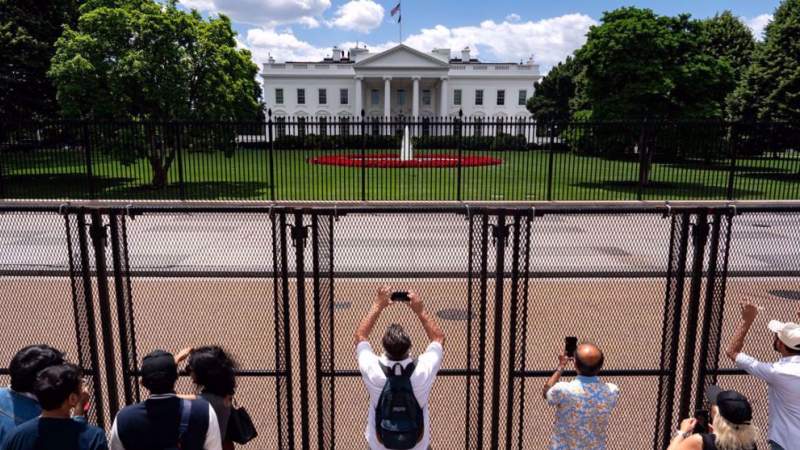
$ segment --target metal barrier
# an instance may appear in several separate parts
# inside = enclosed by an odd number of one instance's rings
[[[444,363],[430,400],[434,448],[542,448],[548,441],[553,412],[538,395],[543,381],[551,374],[565,334],[597,342],[607,354],[603,379],[619,384],[622,396],[609,430],[609,448],[665,448],[678,421],[702,406],[706,386],[715,381],[748,394],[756,409],[756,423],[766,431],[766,391],[720,358],[721,343],[729,338],[738,314],[736,299],[758,296],[770,317],[792,319],[800,293],[800,259],[794,251],[800,226],[800,203],[779,203],[768,205],[661,204],[393,205],[99,204],[68,205],[0,203],[0,241],[6,249],[0,269],[0,298],[9,317],[0,365],[21,345],[44,341],[63,348],[92,376],[93,419],[107,427],[120,406],[143,399],[138,381],[140,357],[157,347],[175,351],[186,345],[219,344],[233,353],[240,363],[237,400],[248,407],[260,432],[256,448],[362,448],[367,405],[350,338],[380,282],[417,290],[448,335]],[[399,306],[386,311],[371,338],[379,338],[381,328],[391,322],[403,323],[419,351],[425,334]],[[745,350],[770,360],[771,337],[764,327],[755,327]],[[193,392],[189,378],[181,378],[179,391]]]

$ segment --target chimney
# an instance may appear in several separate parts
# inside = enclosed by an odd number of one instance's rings
[[[273,58],[271,54],[270,54],[268,58],[268,62],[269,64],[273,64],[275,63],[275,59]]]
[[[470,49],[468,46],[464,48],[461,53],[461,61],[464,62],[469,62],[470,60]]]
[[[363,47],[354,47],[350,49],[350,57],[352,61],[357,62],[364,58],[368,53],[369,53],[367,48]]]
[[[532,54],[531,53],[530,57],[527,62],[527,65],[534,65],[535,61],[534,59],[534,55]]]
[[[335,46],[333,48],[332,54],[332,58],[334,62],[339,62],[342,60],[342,56],[343,52],[342,50]]]

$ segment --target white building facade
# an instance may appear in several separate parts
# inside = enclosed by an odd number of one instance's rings
[[[332,56],[320,62],[293,62],[277,63],[271,60],[263,66],[263,92],[266,107],[271,110],[274,117],[351,118],[364,114],[369,117],[456,117],[461,111],[464,116],[479,118],[504,118],[530,116],[525,106],[528,98],[533,95],[534,83],[540,80],[539,67],[530,60],[526,63],[483,63],[471,57],[469,49],[464,49],[458,57],[452,59],[450,49],[437,49],[427,54],[402,44],[383,52],[370,54],[365,48],[352,48],[348,54],[334,47]]]

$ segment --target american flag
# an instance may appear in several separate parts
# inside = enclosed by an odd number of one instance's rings
[[[392,9],[390,13],[393,18],[396,15],[398,15],[398,22],[400,22],[401,18],[402,17],[397,14],[400,14],[401,8],[401,4],[399,1],[398,4]]]

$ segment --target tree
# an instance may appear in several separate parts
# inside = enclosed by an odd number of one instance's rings
[[[764,42],[756,47],[752,64],[745,72],[742,80],[733,95],[729,104],[732,117],[746,121],[783,121],[793,123],[800,123],[800,56],[800,0],[784,0],[777,9],[770,24],[766,28]]]
[[[715,101],[728,86],[733,75],[730,66],[704,51],[704,40],[699,21],[691,20],[687,14],[674,17],[658,16],[650,10],[628,7],[604,13],[601,24],[590,29],[586,44],[575,53],[584,69],[579,79],[577,104],[590,105],[592,119],[603,120],[660,118],[665,119],[706,118],[721,117],[723,110],[721,105]]]
[[[125,145],[108,149],[126,162],[146,157],[153,171],[152,185],[156,188],[166,186],[168,171],[175,157],[178,146],[166,128],[150,125],[154,122],[181,120],[231,121],[255,120],[260,109],[260,88],[256,80],[257,66],[252,62],[250,52],[236,48],[235,33],[227,16],[205,20],[195,11],[189,13],[177,9],[174,0],[165,5],[152,0],[91,0],[81,6],[77,29],[67,28],[56,44],[56,51],[49,74],[56,83],[58,100],[66,117],[90,120],[133,120],[143,125],[118,131],[129,135]]]
[[[739,82],[750,63],[755,46],[755,39],[750,29],[738,18],[729,11],[725,11],[701,22],[705,40],[704,49],[713,56],[722,60],[729,64],[733,71],[735,81]]]
[[[564,122],[570,120],[570,102],[575,95],[576,87],[575,77],[579,71],[579,65],[573,57],[568,57],[565,61],[560,63],[551,69],[549,73],[539,82],[535,84],[534,95],[528,99],[527,108],[538,121],[553,121]]]
[[[57,112],[55,89],[47,74],[54,51],[54,44],[61,34],[64,25],[73,25],[77,18],[77,0],[0,0],[0,122],[52,118]]]

